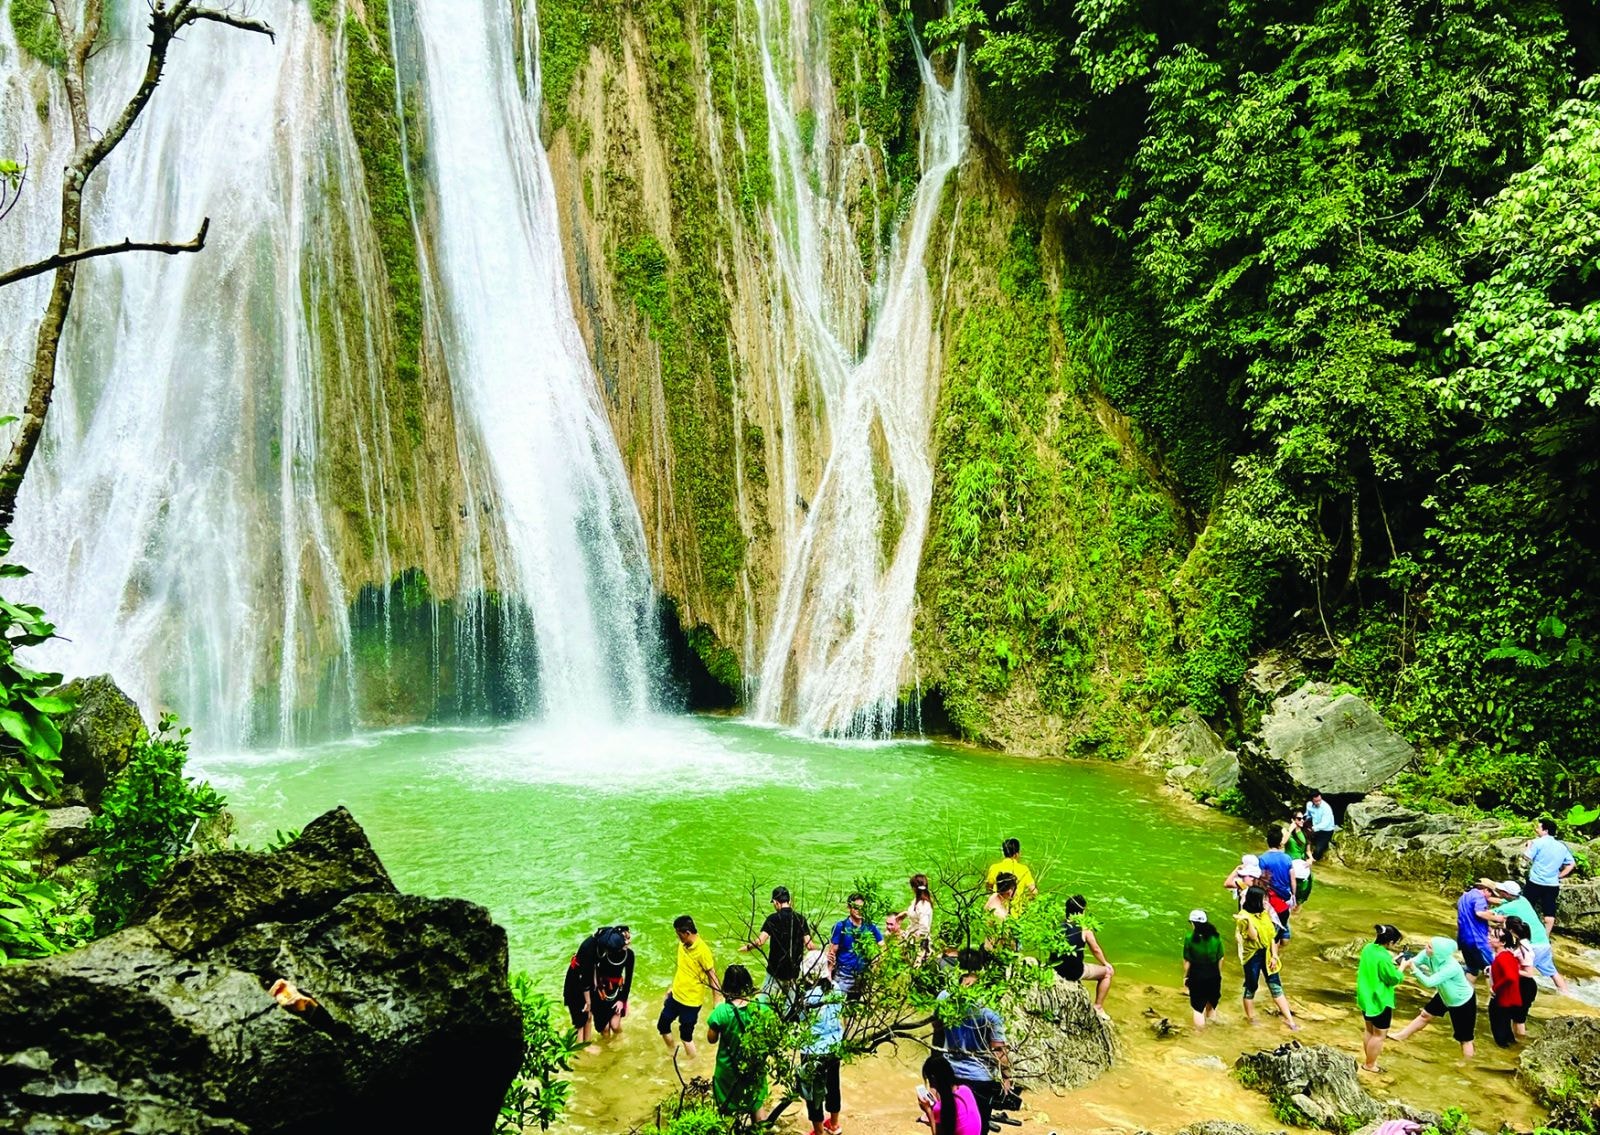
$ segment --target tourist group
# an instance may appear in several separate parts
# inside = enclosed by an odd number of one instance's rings
[[[718,1048],[711,1091],[720,1108],[733,1114],[759,1114],[768,1099],[766,1078],[742,1051],[742,1038],[758,1031],[776,1006],[803,1012],[810,1028],[797,1083],[815,1135],[840,1131],[840,1056],[844,1035],[843,1010],[887,935],[933,956],[934,899],[926,874],[910,877],[911,902],[880,927],[867,917],[865,895],[850,894],[846,913],[820,941],[781,885],[771,892],[772,911],[740,952],[765,951],[767,973],[759,993],[748,968],[735,962],[718,978],[712,953],[689,914],[676,918],[677,966],[656,1023],[664,1045],[693,1059],[700,1014],[709,1001],[704,1034]],[[1490,974],[1489,1016],[1495,1041],[1508,1046],[1522,1035],[1540,974],[1564,988],[1549,945],[1559,884],[1575,865],[1552,820],[1540,820],[1538,838],[1528,843],[1528,882],[1479,880],[1459,899],[1457,940],[1436,936],[1423,951],[1397,951],[1404,937],[1395,926],[1381,925],[1359,956],[1356,997],[1365,1021],[1363,1069],[1374,1073],[1393,1015],[1396,988],[1411,976],[1434,996],[1393,1039],[1405,1040],[1437,1018],[1447,1017],[1466,1057],[1472,1057],[1478,1007],[1476,979]],[[1245,1018],[1255,1023],[1254,1000],[1263,981],[1290,1031],[1299,1030],[1283,985],[1283,950],[1291,935],[1291,916],[1312,897],[1314,865],[1327,854],[1337,826],[1331,805],[1315,792],[1302,811],[1268,830],[1265,850],[1245,855],[1223,883],[1237,905],[1233,920]],[[973,1003],[955,1025],[934,1021],[933,1050],[923,1065],[917,1103],[935,1135],[986,1135],[996,1114],[1019,1104],[1012,1081],[1004,1022],[994,1008]],[[635,969],[628,926],[601,927],[581,943],[567,967],[563,999],[581,1039],[621,1032]],[[1224,940],[1205,910],[1195,909],[1183,948],[1184,982],[1197,1030],[1213,1022],[1223,993]],[[1060,977],[1093,986],[1093,1010],[1102,1017],[1115,970],[1085,918],[1085,897],[1075,894],[1065,903],[1064,946],[1047,961]],[[1001,925],[1039,889],[1015,839],[1007,839],[986,875],[986,915]],[[984,948],[943,951],[940,962],[959,967],[961,985],[974,985],[992,956]]]

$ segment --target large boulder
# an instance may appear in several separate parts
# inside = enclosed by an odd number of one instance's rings
[[[1592,1131],[1600,1117],[1600,1018],[1561,1016],[1549,1020],[1523,1048],[1518,1062],[1518,1077],[1535,1099],[1550,1109],[1550,1127]]]
[[[1165,776],[1168,782],[1203,799],[1215,798],[1237,786],[1239,775],[1237,755],[1226,747],[1208,723],[1189,707],[1183,707],[1165,725],[1153,730],[1135,757],[1137,762]]]
[[[301,837],[277,853],[225,852],[182,860],[126,929],[69,954],[0,968],[0,1130],[18,1119],[41,1131],[214,1132],[286,1133],[370,1130],[488,1131],[521,1056],[521,1017],[508,988],[506,936],[483,909],[466,901],[399,895],[356,821],[342,807],[307,824]],[[281,977],[315,998],[321,1007],[302,1014],[280,1006],[267,991]]]
[[[1008,1042],[1020,1061],[1028,1067],[1030,1077],[1058,1092],[1082,1088],[1110,1069],[1116,1045],[1111,1023],[1094,1012],[1092,1000],[1079,982],[1056,979],[1052,984],[1028,990],[1022,1005],[1005,1009]]]
[[[1362,1087],[1354,1058],[1327,1045],[1306,1047],[1292,1041],[1273,1050],[1243,1054],[1235,1063],[1236,1073],[1243,1084],[1263,1092],[1278,1105],[1290,1104],[1312,1124],[1334,1130],[1346,1130],[1353,1121],[1358,1125],[1372,1122],[1384,1116],[1384,1108]]]
[[[53,693],[76,700],[76,708],[61,719],[61,766],[67,792],[92,805],[97,804],[109,783],[127,763],[135,747],[149,737],[139,707],[106,674],[70,681]]]
[[[1361,796],[1383,785],[1415,759],[1415,751],[1362,699],[1350,693],[1333,693],[1327,686],[1309,684],[1274,702],[1262,721],[1256,757],[1267,765],[1263,772],[1299,794],[1316,788],[1330,796]]]

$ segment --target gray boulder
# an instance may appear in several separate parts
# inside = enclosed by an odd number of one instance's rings
[[[1234,1064],[1239,1081],[1268,1095],[1275,1103],[1293,1105],[1313,1124],[1333,1130],[1345,1130],[1352,1121],[1362,1125],[1383,1117],[1383,1108],[1360,1084],[1355,1058],[1326,1045],[1306,1047],[1292,1041],[1273,1050],[1242,1054]]]
[[[1093,1001],[1080,983],[1057,978],[1051,985],[1029,989],[1019,1005],[1009,1007],[1003,1012],[1014,1063],[1027,1069],[1028,1079],[1044,1084],[1056,1091],[1069,1091],[1084,1087],[1110,1069],[1117,1042],[1111,1024],[1094,1012]]]
[[[369,1130],[489,1130],[521,1055],[521,1017],[508,988],[506,937],[483,909],[466,901],[399,895],[354,819],[340,808],[311,822],[300,838],[277,853],[225,852],[180,861],[128,928],[74,952],[0,968],[0,1129],[79,1131],[288,1133]],[[266,991],[280,977],[320,1002],[303,1015],[279,1006]]]
[[[92,825],[94,814],[88,807],[79,805],[44,810],[44,829],[40,845],[40,855],[56,864],[76,858],[91,850],[95,841]]]
[[[1163,773],[1168,782],[1203,799],[1218,796],[1238,785],[1239,767],[1237,755],[1226,747],[1208,723],[1190,708],[1185,707],[1176,713],[1168,723],[1152,732],[1136,756],[1138,762],[1155,771]]]
[[[1363,699],[1348,693],[1334,695],[1324,686],[1310,684],[1276,701],[1261,722],[1259,755],[1298,792],[1316,788],[1331,796],[1361,796],[1376,789],[1413,761],[1416,753]]]
[[[59,721],[62,734],[61,761],[64,782],[69,790],[76,790],[89,805],[97,804],[110,781],[127,763],[135,747],[149,736],[138,707],[107,675],[72,680],[55,691],[55,695],[75,698],[78,707]]]
[[[1551,1110],[1549,1127],[1591,1131],[1600,1117],[1600,1018],[1563,1016],[1551,1019],[1521,1050],[1517,1072],[1519,1080],[1539,1102]]]

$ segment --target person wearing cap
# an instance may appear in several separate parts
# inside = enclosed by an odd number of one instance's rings
[[[1566,844],[1557,838],[1558,830],[1555,821],[1549,818],[1540,818],[1536,823],[1537,838],[1527,843],[1522,856],[1529,860],[1528,876],[1524,894],[1540,913],[1546,932],[1553,931],[1561,883],[1576,868],[1575,859]]]
[[[1363,1062],[1360,1066],[1363,1071],[1375,1073],[1381,1072],[1378,1062],[1392,1021],[1396,989],[1404,980],[1404,975],[1395,960],[1391,948],[1402,940],[1401,932],[1391,924],[1376,924],[1374,941],[1364,946],[1358,961],[1356,1000],[1364,1019]]]
[[[1222,981],[1221,968],[1225,950],[1222,938],[1204,910],[1196,909],[1189,913],[1191,931],[1183,946],[1184,976],[1183,983],[1188,993],[1196,1030],[1202,1029],[1213,1020],[1220,999]]]
[[[772,913],[767,916],[757,937],[739,947],[740,953],[768,946],[767,975],[761,991],[769,996],[781,991],[791,1001],[800,972],[801,960],[806,952],[814,947],[810,927],[804,916],[793,910],[789,889],[780,885],[771,891]]]
[[[1400,969],[1409,968],[1416,980],[1435,994],[1414,1019],[1393,1038],[1402,1043],[1439,1017],[1449,1016],[1454,1039],[1460,1044],[1463,1057],[1470,1060],[1475,1056],[1474,1040],[1478,1010],[1475,988],[1456,958],[1456,943],[1451,939],[1437,935],[1431,939],[1429,948],[1418,955],[1400,963]]]
[[[1332,808],[1324,799],[1320,790],[1314,788],[1304,810],[1311,827],[1311,855],[1314,861],[1323,859],[1327,853],[1336,825]]]
[[[1519,918],[1525,922],[1530,932],[1528,944],[1537,973],[1551,979],[1558,991],[1564,994],[1568,993],[1568,983],[1555,966],[1549,934],[1541,917],[1523,893],[1521,885],[1513,880],[1507,880],[1494,885],[1496,891],[1507,899],[1496,910],[1501,919]]]
[[[1457,902],[1458,931],[1457,942],[1464,959],[1464,967],[1467,973],[1476,976],[1486,971],[1492,963],[1493,955],[1489,939],[1489,928],[1503,919],[1490,908],[1500,902],[1494,880],[1480,878],[1468,888]]]
[[[1261,875],[1258,857],[1252,854],[1246,854],[1241,857],[1241,863],[1236,866],[1224,882],[1224,888],[1233,891],[1237,907],[1242,905],[1245,894],[1250,887],[1256,885]]]

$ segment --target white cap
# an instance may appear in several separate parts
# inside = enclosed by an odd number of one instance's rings
[[[1208,917],[1205,911],[1200,909],[1195,909],[1190,912],[1188,919],[1191,923],[1195,923],[1199,924],[1208,922]]]
[[[1239,874],[1258,876],[1261,874],[1259,859],[1255,854],[1244,854],[1241,859]]]
[[[1513,896],[1520,896],[1522,893],[1521,885],[1514,881],[1509,880],[1496,884],[1496,889],[1505,894]]]

